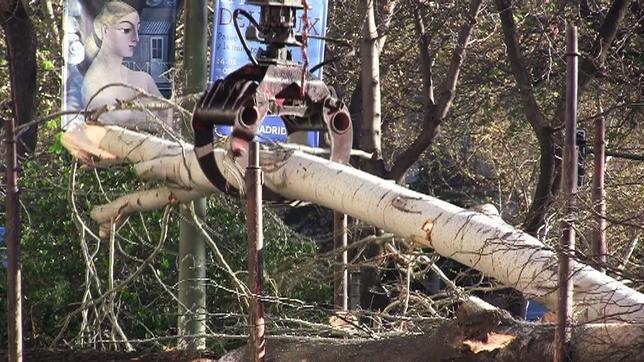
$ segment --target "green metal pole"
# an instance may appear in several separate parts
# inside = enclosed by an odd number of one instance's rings
[[[183,349],[196,350],[205,349],[206,311],[206,287],[205,283],[206,271],[206,250],[204,237],[193,223],[190,209],[193,208],[198,218],[204,219],[206,214],[206,200],[203,198],[181,206],[182,217],[180,223],[179,262],[179,316],[178,324],[179,336],[178,346]],[[207,65],[206,61],[207,47],[207,2],[203,0],[184,0],[185,17],[184,52],[185,94],[197,93],[205,90],[207,79]],[[183,131],[184,135],[190,134],[188,130],[189,122],[183,122],[184,127]],[[185,104],[186,109],[192,109],[195,104]]]

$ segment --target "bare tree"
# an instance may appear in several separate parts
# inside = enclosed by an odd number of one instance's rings
[[[432,143],[441,123],[447,116],[455,96],[461,67],[465,59],[466,51],[481,8],[482,0],[471,0],[465,16],[465,23],[461,26],[448,69],[442,84],[435,91],[433,80],[432,55],[428,49],[428,38],[430,34],[426,33],[422,17],[415,10],[415,27],[419,40],[421,72],[422,78],[423,123],[421,133],[414,140],[396,159],[386,176],[391,179],[401,180],[409,168]],[[436,93],[438,99],[433,98]]]
[[[519,40],[520,35],[513,17],[513,7],[510,0],[495,0],[501,21],[508,60],[518,91],[519,98],[526,118],[534,132],[539,144],[540,159],[539,164],[539,174],[532,202],[526,218],[524,229],[528,232],[534,234],[544,225],[547,210],[560,190],[561,170],[561,157],[562,137],[561,133],[565,111],[563,95],[556,101],[557,107],[554,117],[549,119],[535,97],[534,85],[536,81],[532,76],[523,54],[524,50]],[[591,81],[600,75],[614,39],[620,22],[624,16],[629,1],[616,0],[612,4],[606,15],[593,44],[590,54],[582,57],[580,64],[579,89],[580,96],[587,89]]]

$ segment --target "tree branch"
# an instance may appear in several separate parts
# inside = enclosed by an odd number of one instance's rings
[[[408,148],[404,150],[401,154],[395,161],[390,171],[388,172],[387,177],[396,180],[400,180],[411,166],[427,148],[433,141],[437,133],[439,126],[448,113],[454,98],[461,67],[464,61],[467,47],[481,6],[481,0],[472,0],[469,9],[467,16],[467,22],[460,29],[456,46],[453,52],[446,79],[439,89],[438,101],[436,106],[429,107],[425,107],[423,128],[420,134]]]
[[[380,49],[378,45],[378,33],[375,20],[374,0],[361,0],[361,10],[365,15],[363,26],[360,52],[361,72],[360,78],[361,82],[361,90],[362,122],[358,131],[360,135],[360,146],[362,150],[373,154],[372,159],[361,162],[361,168],[371,173],[380,175],[384,174],[384,163],[382,159],[381,137],[382,133],[382,125],[380,69]]]
[[[429,50],[430,37],[426,32],[422,17],[418,8],[414,10],[414,21],[415,31],[418,38],[419,54],[419,59],[421,66],[422,88],[423,105],[426,113],[431,111],[431,107],[435,105],[433,78],[433,58]]]
[[[378,48],[379,52],[382,52],[386,41],[390,26],[395,10],[397,4],[397,0],[388,0],[383,3],[380,13],[381,15],[380,24],[378,28],[378,32],[379,36],[376,45]]]
[[[516,82],[524,112],[538,140],[540,155],[539,174],[533,200],[526,218],[525,229],[528,233],[535,235],[545,222],[545,213],[551,201],[553,193],[558,190],[559,184],[555,181],[558,176],[558,162],[555,157],[557,150],[554,132],[538,104],[535,98],[532,86],[533,83],[521,53],[521,49],[518,39],[516,25],[514,21],[510,0],[496,0],[497,9],[500,16],[508,58],[514,78]]]
[[[593,45],[592,58],[585,57],[581,60],[580,65],[579,79],[578,83],[580,92],[595,78],[600,75],[603,70],[608,53],[611,46],[617,33],[618,27],[624,16],[630,0],[616,0],[612,3]]]
[[[513,14],[510,0],[495,0],[500,17],[504,36],[504,41],[507,51],[507,55],[511,68],[527,118],[533,129],[537,133],[541,132],[550,125],[549,124],[539,106],[535,98],[532,86],[533,81],[523,59],[521,52],[521,47],[518,40],[516,25],[513,18]]]
[[[372,144],[377,143],[369,138],[367,142],[363,142],[363,136],[370,131],[366,130],[365,120],[369,120],[369,116],[365,117],[363,113],[363,76],[361,71],[359,79],[357,81],[351,96],[349,109],[354,127],[353,140],[354,148],[365,150],[373,155],[372,151],[369,150]],[[398,0],[387,0],[383,5],[381,12],[383,16],[380,22],[380,26],[375,35],[375,51],[379,54],[383,51],[386,42],[387,36],[393,16]],[[361,2],[359,8],[361,13],[365,13],[364,24],[366,26],[369,20],[367,13],[369,2]],[[361,42],[361,48],[360,52],[362,60],[362,49],[365,45]],[[376,156],[381,156],[379,151]],[[361,163],[366,163],[366,160]]]

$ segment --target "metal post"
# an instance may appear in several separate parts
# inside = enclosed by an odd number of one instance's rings
[[[180,337],[178,343],[179,348],[193,350],[205,349],[206,345],[205,337],[196,337],[205,334],[206,328],[206,249],[205,240],[199,229],[192,223],[192,213],[190,208],[194,207],[194,212],[198,218],[204,219],[206,215],[206,202],[204,198],[181,206],[179,253],[179,316],[178,324]],[[206,88],[207,74],[206,56],[208,27],[207,16],[207,0],[191,0],[184,2],[185,9],[184,61],[186,78],[184,91],[188,94],[201,92]],[[184,108],[193,109],[194,104],[183,104]],[[183,126],[183,134],[188,134],[189,127]]]
[[[336,257],[334,272],[334,305],[336,310],[341,311],[346,311],[348,308],[348,281],[347,258],[347,217],[344,213],[334,212],[334,250],[341,250]]]
[[[265,326],[263,305],[261,299],[263,292],[263,237],[262,204],[262,192],[263,176],[259,161],[259,144],[256,140],[250,143],[248,166],[245,177],[247,209],[247,232],[249,244],[249,287],[252,294],[250,302],[250,341],[249,345],[254,361],[263,361],[265,356]]]
[[[7,289],[8,347],[8,362],[22,361],[22,324],[21,283],[20,244],[20,220],[17,155],[16,150],[15,118],[4,120],[5,125],[6,167],[6,234],[7,258]]]
[[[572,257],[575,250],[575,239],[574,222],[576,205],[575,201],[577,190],[577,159],[576,142],[578,61],[577,38],[577,26],[568,25],[567,32],[567,47],[566,51],[567,63],[566,106],[564,145],[563,156],[563,169],[562,188],[565,204],[561,223],[562,235],[560,241],[559,268],[559,298],[558,323],[555,335],[555,360],[560,362],[568,360],[567,347],[571,337],[571,319],[573,312]]]
[[[603,115],[596,119],[595,126],[594,153],[594,171],[592,195],[594,214],[596,221],[595,229],[593,230],[592,245],[592,252],[596,259],[597,269],[605,273],[606,269],[606,242],[605,238],[606,212],[604,183],[605,167],[605,119]],[[600,113],[602,111],[600,103]]]

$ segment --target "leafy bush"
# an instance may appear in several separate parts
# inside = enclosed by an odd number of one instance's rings
[[[86,287],[86,274],[88,270],[82,250],[83,237],[90,252],[95,253],[93,261],[97,275],[89,277],[93,298],[99,297],[97,283],[101,284],[100,291],[104,293],[107,289],[109,249],[106,240],[97,241],[89,234],[99,228],[88,216],[92,207],[140,187],[140,181],[126,168],[103,170],[78,170],[73,178],[73,161],[63,152],[48,153],[22,164],[21,190],[22,218],[22,243],[24,332],[27,347],[43,347],[48,345],[59,332],[68,314],[80,306]],[[164,248],[141,274],[117,294],[116,299],[121,327],[129,338],[139,339],[176,334],[178,306],[160,282],[176,294],[178,270],[177,263],[180,212],[175,207],[171,213],[167,239]],[[323,305],[330,303],[332,292],[329,284],[308,276],[297,265],[317,252],[316,244],[292,232],[270,208],[265,207],[265,268],[268,293]],[[242,201],[219,196],[208,198],[208,214],[204,224],[237,277],[246,283],[247,269],[247,248],[244,205]],[[162,210],[131,217],[118,232],[116,240],[115,286],[131,275],[152,251],[160,236]],[[231,292],[234,288],[230,278],[215,257],[208,253],[207,292],[208,310],[212,315],[208,323],[211,329],[243,333],[245,312],[237,295]],[[72,318],[63,338],[73,346],[81,324],[81,316]],[[284,305],[267,303],[267,313],[283,314]],[[2,342],[6,342],[6,318],[1,318]],[[231,320],[217,318],[225,313],[239,316]],[[0,294],[6,294],[2,283]],[[88,228],[83,235],[83,224]]]

